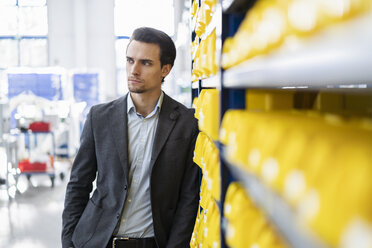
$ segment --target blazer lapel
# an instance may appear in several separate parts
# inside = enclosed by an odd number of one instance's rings
[[[110,122],[110,124],[112,137],[114,141],[115,146],[119,156],[122,167],[126,176],[127,183],[128,181],[129,168],[128,161],[128,143],[127,122],[127,96],[121,98],[117,101],[111,106],[111,111],[110,120],[106,120]]]
[[[151,167],[153,166],[157,158],[165,143],[173,128],[179,115],[179,112],[175,110],[179,107],[175,104],[174,104],[170,97],[168,97],[165,93],[159,117],[156,133],[152,151],[151,162]]]

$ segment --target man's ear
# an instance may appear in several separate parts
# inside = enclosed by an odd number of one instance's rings
[[[164,64],[161,70],[162,70],[162,76],[163,78],[167,76],[170,72],[172,67],[171,64],[166,64],[165,66]]]

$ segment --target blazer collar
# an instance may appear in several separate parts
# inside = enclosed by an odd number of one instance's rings
[[[176,102],[167,95],[165,93],[164,96],[162,106],[159,117],[155,138],[152,151],[151,162],[150,166],[153,166],[159,154],[166,142],[179,116],[179,112],[177,110],[178,106]]]
[[[112,113],[110,116],[110,120],[106,120],[110,122],[110,124],[112,137],[114,141],[115,146],[121,162],[127,182],[129,182],[128,177],[129,173],[128,152],[128,143],[127,120],[127,95],[126,95],[113,102],[111,106],[110,112]]]

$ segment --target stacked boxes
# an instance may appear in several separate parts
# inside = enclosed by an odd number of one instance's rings
[[[226,195],[224,206],[224,216],[227,221],[226,236],[226,242],[229,247],[234,248],[259,247],[260,248],[283,248],[288,247],[276,232],[276,231],[270,224],[263,213],[257,208],[246,194],[245,189],[238,183],[231,183],[228,188]]]
[[[370,120],[362,119],[347,119],[337,115],[323,114],[316,112],[276,111],[260,112],[231,110],[227,112],[224,117],[221,128],[221,142],[226,145],[226,155],[229,160],[243,169],[255,175],[268,186],[284,198],[294,209],[299,220],[306,226],[310,228],[332,247],[348,247],[343,244],[357,242],[372,235],[372,182],[369,178],[372,174],[372,124]]]
[[[190,244],[191,247],[208,247],[215,248],[220,247],[220,211],[218,205],[220,198],[220,170],[219,151],[214,142],[218,137],[219,111],[218,113],[219,99],[219,92],[214,89],[202,90],[194,104],[196,108],[195,116],[199,121],[199,128],[201,131],[198,136],[195,147],[194,156],[193,160],[201,169],[202,173],[202,177],[200,189],[200,201],[199,210],[192,237]]]
[[[308,36],[313,34],[325,27],[333,25],[355,16],[363,14],[371,10],[372,1],[368,0],[347,0],[337,1],[299,0],[259,0],[247,13],[244,19],[234,37],[227,38],[223,44],[222,67],[225,69],[232,67],[257,55],[266,55],[282,45],[287,41]]]
[[[199,8],[198,1],[194,0],[191,11],[192,19],[192,27],[196,34],[195,38],[192,42],[191,47],[191,52],[193,60],[192,81],[194,82],[200,79],[204,79],[217,74],[218,66],[216,44],[217,41],[216,32],[214,25],[211,21],[215,14],[216,6],[218,1],[212,0],[207,0],[201,1],[201,4]]]
[[[219,90],[203,90],[193,102],[201,131],[196,144],[194,160],[201,168],[203,175],[200,194],[200,208],[190,247],[219,247],[219,243],[220,181],[219,150],[214,143],[218,141],[224,145],[223,156],[232,167],[239,167],[251,175],[245,180],[255,180],[294,212],[295,220],[288,220],[288,226],[301,229],[299,233],[306,237],[292,237],[282,225],[278,233],[270,222],[277,222],[276,218],[278,209],[269,204],[263,204],[261,210],[254,205],[255,195],[250,191],[253,203],[239,184],[231,183],[226,193],[222,223],[226,225],[225,239],[228,247],[287,247],[286,243],[277,234],[283,231],[291,244],[302,247],[291,239],[305,241],[324,242],[326,247],[352,248],[357,247],[372,247],[372,152],[372,123],[370,118],[372,111],[370,94],[344,94],[326,89],[327,85],[312,85],[312,79],[304,86],[278,80],[277,85],[281,90],[276,87],[268,91],[265,85],[251,85],[224,76],[222,72],[221,92],[229,94],[229,79],[235,89],[248,88],[245,97],[246,110],[227,110],[219,127]],[[229,69],[248,60],[246,75],[244,65],[231,71],[233,75],[262,76],[255,73],[255,66],[261,63],[270,68],[270,58],[291,51],[331,30],[344,30],[345,20],[371,18],[372,0],[258,0],[247,13],[234,36],[225,39],[222,49],[222,69]],[[193,82],[215,75],[218,70],[216,36],[217,25],[212,28],[215,6],[207,1],[193,1],[192,14],[194,37],[191,48],[193,61],[192,76]],[[301,90],[313,86],[319,93]],[[264,211],[275,217],[271,220],[266,218]],[[235,29],[230,25],[227,30]],[[360,84],[360,88],[368,87]]]
[[[219,132],[219,99],[220,95],[218,89],[205,89],[201,91],[196,104],[196,109],[195,116],[199,121],[199,129],[204,132],[208,134],[213,140],[218,140]]]

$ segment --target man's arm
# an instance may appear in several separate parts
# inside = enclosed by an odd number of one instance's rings
[[[72,240],[72,236],[75,228],[86,206],[89,199],[89,195],[92,189],[92,183],[96,176],[97,166],[93,133],[92,128],[92,109],[88,115],[82,133],[80,140],[80,147],[72,166],[70,180],[67,186],[65,199],[64,210],[62,216],[62,248],[73,247]]]
[[[189,146],[189,150],[188,155],[187,162],[183,177],[180,195],[180,199],[177,205],[177,208],[169,237],[166,248],[175,248],[177,247],[182,248],[189,247],[189,245],[196,218],[198,206],[199,192],[199,182],[198,178],[199,172],[199,168],[193,161],[193,156],[195,144],[198,133],[197,122],[195,126],[194,125],[193,138]]]

